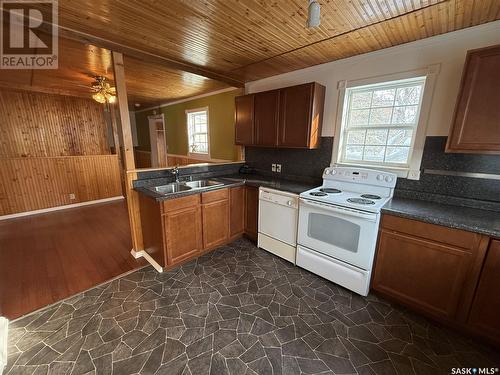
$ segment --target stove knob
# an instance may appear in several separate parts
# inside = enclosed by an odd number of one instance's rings
[[[334,169],[332,171],[331,169],[331,174],[334,175],[338,172]]]
[[[288,202],[287,200],[287,205],[290,206],[291,206],[293,202],[290,200]]]
[[[390,183],[394,180],[393,179],[392,176],[385,176],[385,182]]]
[[[331,173],[331,170],[327,169],[325,169],[325,174],[327,175]]]
[[[384,176],[382,174],[378,174],[380,175],[377,175],[376,179],[379,181],[383,181],[384,180]]]

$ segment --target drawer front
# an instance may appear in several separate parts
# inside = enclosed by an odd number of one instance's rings
[[[470,250],[477,246],[481,236],[477,234],[470,232],[427,223],[416,220],[408,219],[390,215],[384,214],[381,221],[381,227],[387,230],[399,232],[434,241]]]
[[[198,205],[200,202],[200,194],[194,194],[196,195],[191,195],[183,197],[167,200],[162,202],[163,214],[173,211],[179,210]]]
[[[227,188],[223,188],[225,189],[220,189],[208,192],[202,193],[201,196],[202,203],[207,203],[224,200],[227,200],[229,196],[229,189]]]

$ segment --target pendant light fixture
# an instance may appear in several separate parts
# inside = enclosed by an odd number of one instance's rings
[[[106,103],[111,103],[111,104],[116,102],[116,88],[111,86],[107,81],[106,83],[106,78],[102,76],[96,76],[94,81],[91,86],[91,90],[95,93],[92,96],[93,99],[98,102],[103,104]]]
[[[307,28],[312,28],[319,27],[321,21],[320,18],[320,5],[318,1],[316,0],[309,0],[308,13],[307,23],[306,24]]]

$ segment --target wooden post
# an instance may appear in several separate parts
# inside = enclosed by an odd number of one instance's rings
[[[112,52],[113,60],[115,82],[116,86],[119,112],[121,123],[122,138],[123,142],[124,158],[125,168],[127,172],[135,169],[135,162],[134,158],[132,134],[129,114],[127,93],[126,88],[124,67],[122,54],[118,52]]]
[[[126,179],[125,183],[127,204],[130,222],[133,251],[137,252],[143,250],[143,242],[139,206],[139,200],[138,193],[133,189],[132,182],[136,177],[133,144],[131,126],[129,114],[123,59],[123,55],[118,52],[112,52],[115,82],[117,92],[118,106],[121,123],[123,154],[123,160],[126,173]]]

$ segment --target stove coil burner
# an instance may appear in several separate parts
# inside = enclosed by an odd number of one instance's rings
[[[312,192],[308,194],[311,194],[309,195],[316,196],[327,196],[327,193],[321,192]]]
[[[320,191],[325,193],[336,194],[341,193],[341,190],[334,188],[323,188],[319,189]]]
[[[347,201],[351,203],[359,204],[364,205],[371,205],[375,204],[375,202],[369,199],[361,198],[348,198]]]
[[[364,198],[372,200],[376,200],[381,199],[381,197],[377,195],[369,194],[364,194],[360,196],[363,198]]]

